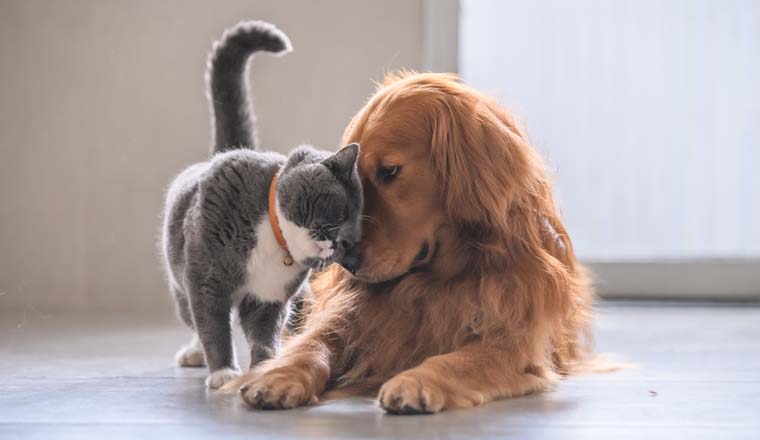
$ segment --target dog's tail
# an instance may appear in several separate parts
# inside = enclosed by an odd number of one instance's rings
[[[255,52],[263,51],[278,55],[288,53],[292,48],[289,38],[280,30],[273,25],[262,21],[244,21],[226,30],[220,40],[215,42],[208,57],[206,75],[207,96],[211,113],[212,139],[211,153],[213,154],[239,148],[256,148],[255,118],[250,97],[249,74],[249,60]]]

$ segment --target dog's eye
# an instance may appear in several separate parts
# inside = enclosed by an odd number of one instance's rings
[[[384,183],[389,183],[393,181],[398,175],[400,171],[401,167],[399,166],[389,166],[387,167],[379,167],[377,173],[379,179]]]

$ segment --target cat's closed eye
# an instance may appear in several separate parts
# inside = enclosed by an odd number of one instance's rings
[[[314,239],[321,241],[334,240],[335,231],[337,230],[337,227],[329,224],[315,224],[311,229],[311,234]]]

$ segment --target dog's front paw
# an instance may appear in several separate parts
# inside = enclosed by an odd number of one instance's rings
[[[220,369],[213,372],[207,377],[206,382],[207,387],[214,390],[219,388],[231,381],[241,374],[236,370],[228,368],[224,369]]]
[[[242,387],[240,391],[242,399],[251,407],[261,409],[288,409],[317,402],[317,398],[310,385],[298,379],[304,377],[303,371],[289,372],[285,369],[279,369],[265,373]]]
[[[417,414],[430,414],[439,412],[443,409],[446,402],[446,395],[438,386],[410,372],[403,372],[390,379],[381,387],[378,397],[378,403],[387,413],[404,415]]]
[[[431,383],[427,383],[424,379],[408,372],[397,375],[386,382],[381,388],[378,397],[378,404],[390,414],[429,414],[441,411],[445,403],[445,395],[441,389]]]

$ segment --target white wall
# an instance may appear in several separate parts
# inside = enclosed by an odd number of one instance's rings
[[[525,122],[531,137],[555,170],[560,203],[580,257],[596,260],[639,259],[760,257],[760,24],[760,2],[749,0],[646,0],[636,1],[574,0],[504,1],[500,0],[463,0],[460,27],[460,73],[477,88],[495,94]]]
[[[296,51],[283,58],[258,57],[253,68],[254,93],[262,143],[282,152],[306,141],[334,149],[347,122],[373,90],[372,81],[391,69],[420,67],[420,1],[302,1],[70,0],[1,0],[0,5],[0,311],[23,309],[32,314],[65,309],[89,311],[97,309],[163,311],[171,307],[155,246],[164,187],[181,168],[207,156],[209,134],[207,108],[203,93],[203,70],[209,45],[227,26],[245,18],[260,18],[277,24],[291,37]]]

